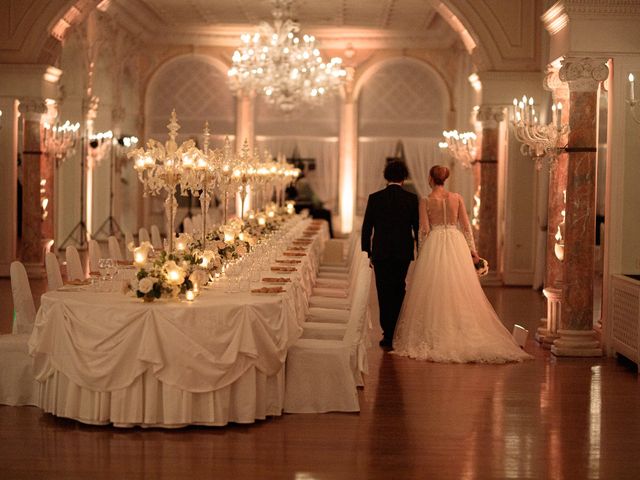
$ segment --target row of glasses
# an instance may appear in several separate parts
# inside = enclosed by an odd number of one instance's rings
[[[98,262],[99,274],[100,274],[98,287],[98,291],[104,292],[105,291],[110,291],[110,284],[115,278],[118,272],[118,265],[116,260],[111,258],[99,258]]]

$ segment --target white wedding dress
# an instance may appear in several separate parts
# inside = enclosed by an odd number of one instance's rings
[[[475,249],[471,228],[461,195],[449,192],[442,198],[437,198],[432,195],[420,201],[420,213],[421,233],[426,233],[426,240],[422,243],[400,314],[393,341],[393,353],[417,359],[438,362],[464,363],[468,362],[499,363],[525,360],[531,357],[518,346],[500,320],[484,294],[474,267],[470,251]]]

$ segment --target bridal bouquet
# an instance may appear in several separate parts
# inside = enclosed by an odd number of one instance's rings
[[[489,265],[486,259],[480,258],[477,263],[474,264],[475,269],[478,276],[485,276],[489,271]]]

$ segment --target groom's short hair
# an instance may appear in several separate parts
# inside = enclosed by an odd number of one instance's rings
[[[384,177],[386,181],[391,182],[397,183],[405,181],[409,175],[408,169],[406,165],[403,161],[397,160],[393,160],[387,164],[384,170]]]

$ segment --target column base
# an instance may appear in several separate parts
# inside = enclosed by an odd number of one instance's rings
[[[38,279],[46,277],[46,272],[43,264],[39,263],[23,263],[26,270],[28,278],[33,279]]]
[[[540,321],[541,324],[538,328],[535,334],[535,340],[539,343],[541,347],[548,350],[552,346],[554,341],[560,337],[556,333],[552,333],[548,328],[548,319],[543,317]]]
[[[480,277],[480,282],[482,286],[502,286],[503,284],[500,273],[494,271],[490,271],[486,276]]]
[[[560,337],[554,341],[551,351],[555,356],[574,357],[599,357],[603,354],[599,342],[596,338],[596,332],[592,330],[557,330]]]

